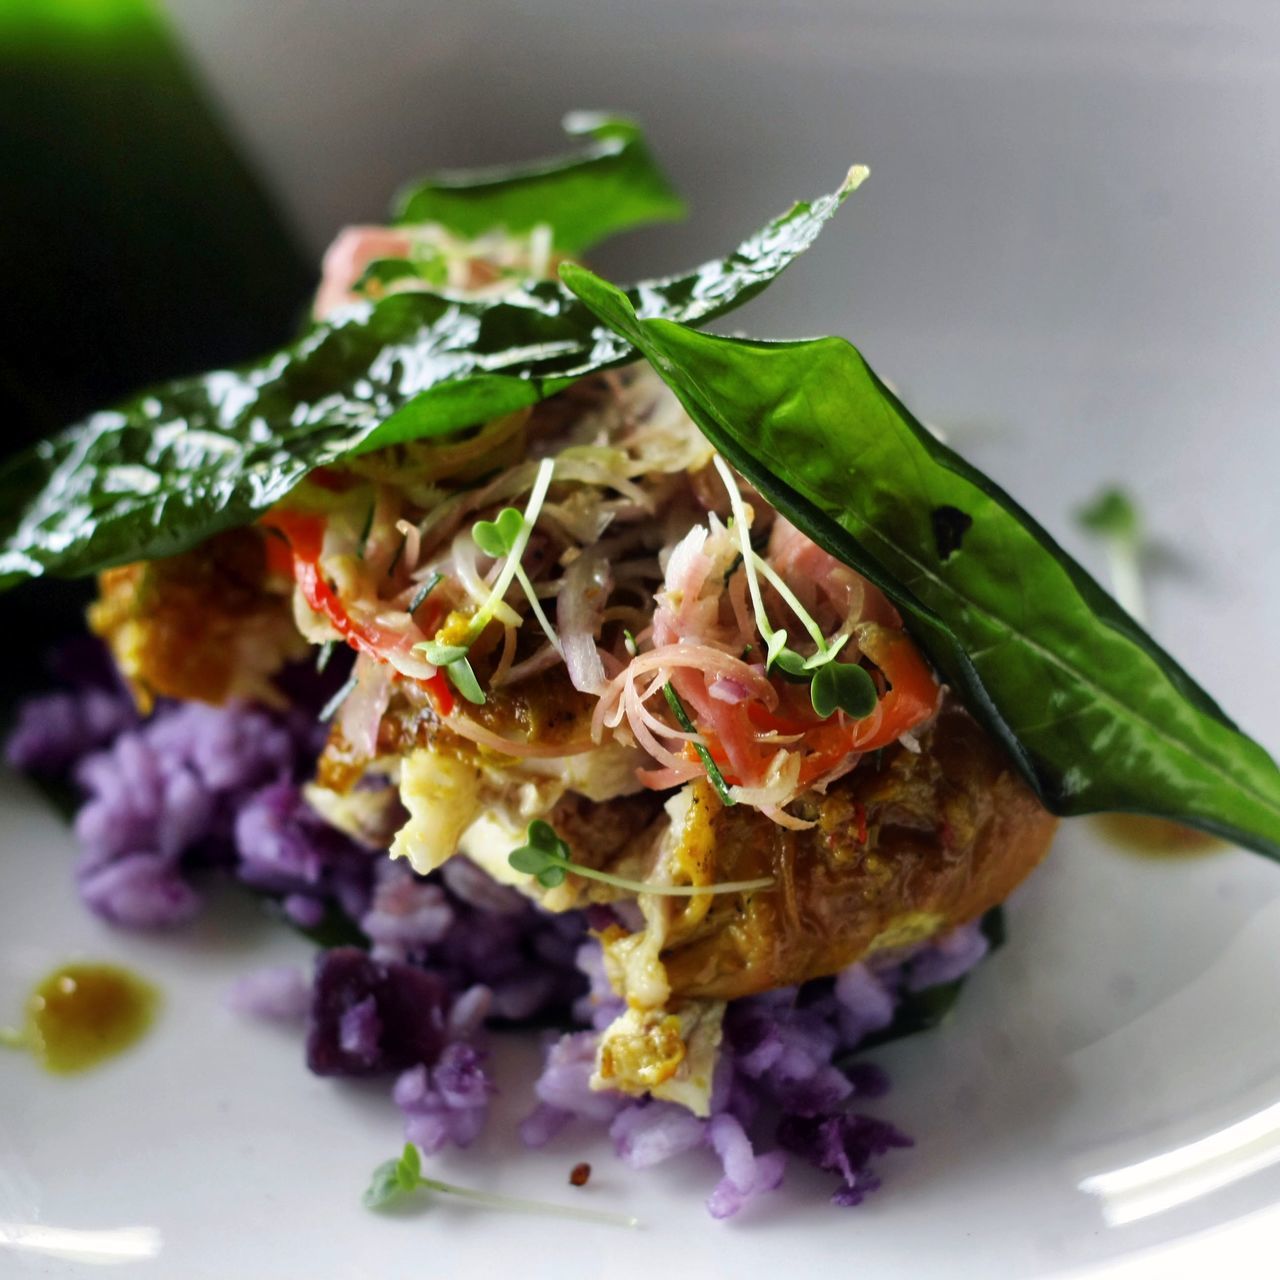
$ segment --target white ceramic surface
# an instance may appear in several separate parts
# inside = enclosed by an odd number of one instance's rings
[[[718,249],[796,195],[820,191],[853,159],[871,164],[873,177],[811,255],[735,323],[765,335],[840,330],[1091,563],[1068,513],[1103,482],[1122,476],[1182,565],[1153,582],[1156,631],[1267,746],[1280,747],[1280,595],[1277,588],[1280,364],[1280,18],[1261,2],[1030,4],[736,0],[450,5],[391,0],[172,0],[171,7],[206,73],[315,248],[343,221],[376,216],[395,183],[421,166],[510,158],[556,148],[556,119],[569,106],[616,106],[641,114],[696,212],[687,227],[636,235],[599,256],[610,271],[673,267]],[[480,1147],[440,1162],[447,1175],[515,1191],[631,1208],[647,1225],[635,1233],[438,1208],[374,1219],[357,1202],[368,1170],[397,1147],[397,1124],[382,1090],[310,1080],[289,1035],[235,1021],[221,1001],[235,975],[308,950],[229,899],[184,938],[138,939],[111,932],[80,913],[69,890],[70,837],[19,782],[0,790],[0,1022],[48,967],[74,956],[120,960],[160,982],[168,1002],[156,1031],[138,1050],[83,1078],[44,1077],[24,1056],[0,1054],[0,1275],[85,1275],[109,1260],[116,1275],[211,1277],[695,1276],[999,1277],[1273,1275],[1280,1236],[1280,869],[1238,852],[1160,865],[1110,849],[1089,824],[1073,824],[1010,912],[1012,942],[977,977],[949,1026],[881,1053],[897,1087],[877,1108],[917,1136],[919,1147],[886,1160],[886,1190],[852,1213],[826,1207],[823,1178],[797,1170],[784,1194],[734,1224],[713,1224],[700,1207],[715,1168],[700,1156],[653,1175],[625,1175],[602,1147],[570,1134],[533,1156],[504,1136],[525,1105],[533,1052],[510,1045],[500,1055],[501,1107]],[[585,1194],[564,1185],[569,1166],[586,1157],[596,1170]]]

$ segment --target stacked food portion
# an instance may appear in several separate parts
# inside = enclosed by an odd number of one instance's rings
[[[324,950],[311,985],[270,974],[241,993],[249,1006],[309,1017],[309,1065],[326,1075],[394,1071],[410,1137],[429,1150],[476,1136],[492,1086],[479,1046],[485,1020],[577,1023],[552,1043],[525,1138],[544,1143],[574,1117],[609,1123],[618,1149],[636,1165],[710,1145],[725,1165],[710,1208],[722,1217],[780,1181],[786,1149],[840,1175],[837,1202],[855,1204],[876,1181],[870,1160],[906,1139],[852,1104],[883,1091],[883,1077],[850,1053],[871,1038],[929,1023],[988,945],[995,910],[1047,852],[1057,808],[1151,807],[1269,845],[1274,767],[1021,511],[917,425],[846,343],[766,344],[703,337],[690,329],[758,291],[807,245],[862,178],[780,217],[722,261],[620,293],[567,260],[603,231],[674,213],[676,202],[630,123],[591,118],[585,153],[504,175],[442,176],[407,194],[396,226],[348,229],[329,252],[312,322],[295,345],[251,368],[170,387],[82,425],[0,476],[16,501],[1,566],[8,576],[99,570],[99,595],[88,616],[118,672],[30,712],[10,746],[17,763],[75,774],[85,792],[81,883],[90,905],[121,924],[171,924],[195,910],[194,870],[220,864],[276,899],[297,925],[358,943]],[[1152,802],[1150,736],[1196,775],[1183,799]],[[1213,790],[1223,758],[1253,772],[1254,810]],[[1106,686],[1145,665],[1136,708]]]

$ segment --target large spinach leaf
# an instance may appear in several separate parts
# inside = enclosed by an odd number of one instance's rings
[[[590,112],[574,112],[563,120],[566,132],[592,139],[579,153],[520,166],[437,172],[418,181],[398,196],[394,214],[400,222],[438,222],[462,237],[472,237],[498,227],[518,235],[540,224],[550,225],[556,250],[575,256],[612,234],[646,223],[676,220],[685,215],[685,205],[658,168],[637,125],[632,120]]]
[[[1122,809],[1169,817],[1219,834],[1280,859],[1280,770],[1260,746],[1239,732],[1205,693],[1012,498],[924,429],[846,341],[835,338],[769,343],[703,335],[661,318],[640,317],[624,294],[582,268],[567,264],[561,275],[595,312],[653,363],[718,450],[774,505],[815,541],[876,583],[894,601],[938,669],[1010,752],[1048,807],[1060,814]]]
[[[396,293],[376,303],[357,304],[310,328],[294,345],[246,367],[175,382],[86,420],[10,461],[0,472],[0,589],[38,574],[79,575],[121,562],[176,553],[225,528],[248,522],[286,494],[309,470],[370,449],[452,432],[535,402],[589,373],[635,358],[633,350],[557,280],[520,286],[497,300],[476,301],[424,293]],[[761,290],[807,247],[866,172],[855,169],[835,193],[795,206],[742,243],[732,254],[683,275],[636,284],[626,293],[637,314],[701,324],[739,305]]]

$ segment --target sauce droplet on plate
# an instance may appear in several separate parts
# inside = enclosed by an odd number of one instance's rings
[[[1097,826],[1115,843],[1124,847],[1127,851],[1145,856],[1175,859],[1221,851],[1230,847],[1227,843],[1208,833],[1163,819],[1150,816],[1124,813],[1105,813],[1094,816]]]
[[[63,965],[39,982],[28,997],[21,1041],[49,1071],[62,1074],[84,1070],[127,1049],[143,1036],[153,1021],[160,997],[156,988],[121,967],[84,962]],[[19,1037],[6,1037],[13,1044]]]

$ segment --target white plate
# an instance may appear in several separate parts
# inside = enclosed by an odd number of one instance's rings
[[[820,245],[740,321],[761,334],[840,330],[1085,557],[1068,513],[1105,481],[1123,477],[1187,567],[1155,583],[1156,631],[1269,747],[1280,745],[1280,595],[1277,591],[1280,350],[1280,30],[1275,9],[1238,0],[1058,6],[900,2],[574,4],[173,0],[172,7],[204,68],[316,249],[341,221],[377,216],[395,183],[421,165],[505,159],[555,148],[555,120],[569,106],[615,105],[641,114],[697,213],[688,227],[637,236],[600,257],[613,272],[677,266],[722,247],[793,197],[827,187],[852,159],[872,164],[872,180]],[[918,1148],[885,1159],[885,1189],[853,1212],[825,1205],[826,1178],[796,1169],[784,1193],[732,1224],[712,1223],[701,1206],[716,1170],[699,1155],[652,1174],[628,1175],[602,1146],[570,1131],[542,1154],[519,1151],[509,1125],[525,1108],[534,1052],[514,1046],[500,1055],[501,1104],[479,1148],[439,1162],[446,1176],[520,1193],[631,1208],[647,1225],[637,1234],[436,1206],[414,1216],[371,1217],[357,1200],[371,1167],[397,1148],[399,1126],[382,1089],[309,1079],[294,1038],[235,1020],[221,1005],[228,982],[253,966],[307,955],[307,947],[228,899],[184,937],[144,940],[105,930],[78,910],[69,885],[70,838],[24,787],[5,784],[0,907],[0,1022],[46,969],[75,956],[118,960],[158,980],[168,1001],[157,1030],[135,1051],[84,1078],[50,1078],[20,1055],[0,1054],[0,1274],[78,1275],[113,1258],[120,1274],[189,1277],[655,1276],[758,1278],[831,1272],[874,1277],[1173,1276],[1211,1267],[1242,1276],[1273,1274],[1280,1181],[1280,869],[1237,852],[1162,865],[1110,850],[1087,823],[1070,826],[1011,912],[1011,944],[979,973],[949,1026],[880,1053],[897,1086],[877,1108],[918,1137]],[[566,1187],[567,1169],[585,1157],[596,1169],[585,1193]]]
[[[492,1275],[643,1277],[677,1264],[698,1277],[770,1277],[838,1262],[855,1275],[906,1277],[1053,1276],[1195,1233],[1260,1209],[1280,1197],[1280,948],[1280,873],[1260,859],[1230,852],[1168,864],[1108,849],[1084,823],[1065,829],[1052,859],[1010,911],[1012,941],[975,977],[954,1019],[940,1030],[880,1051],[896,1089],[873,1107],[918,1137],[917,1149],[885,1158],[885,1188],[854,1211],[827,1205],[831,1179],[796,1166],[783,1191],[728,1225],[711,1221],[701,1204],[718,1173],[710,1155],[688,1156],[647,1174],[629,1174],[602,1143],[571,1129],[540,1154],[523,1151],[512,1134],[538,1065],[533,1047],[504,1041],[497,1058],[502,1099],[478,1148],[433,1162],[444,1177],[514,1193],[629,1210],[646,1224],[636,1232],[433,1205],[411,1215],[371,1216],[358,1202],[370,1170],[399,1147],[398,1123],[383,1085],[334,1084],[305,1074],[299,1037],[239,1020],[222,1006],[232,979],[261,963],[306,959],[309,949],[233,898],[215,904],[192,934],[154,940],[120,935],[78,910],[68,882],[69,838],[33,794],[7,786],[4,891],[0,907],[0,1010],[15,1011],[30,981],[69,957],[118,960],[163,986],[167,1007],[154,1032],[137,1049],[82,1077],[49,1077],[18,1053],[0,1056],[0,1276],[26,1264],[42,1275],[83,1275],[94,1255],[140,1273],[179,1277],[398,1277]],[[595,1170],[585,1193],[567,1187],[567,1171],[582,1158]]]

